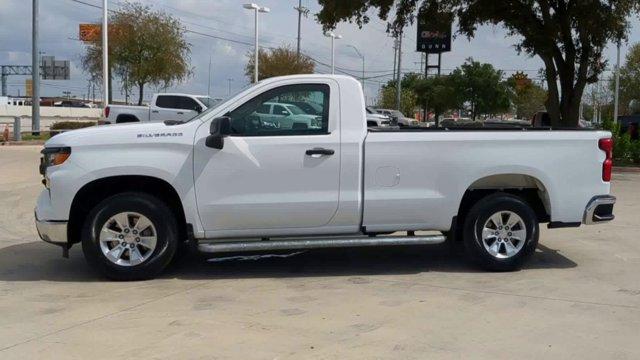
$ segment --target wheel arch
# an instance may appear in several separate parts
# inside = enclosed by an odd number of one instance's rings
[[[458,212],[451,226],[457,229],[461,228],[466,215],[473,205],[483,198],[492,194],[499,192],[508,193],[519,197],[532,207],[540,223],[550,222],[552,210],[550,193],[547,186],[537,177],[529,174],[517,173],[503,173],[484,176],[472,182],[466,189],[459,203]]]
[[[156,177],[140,175],[125,175],[121,176],[110,176],[97,179],[86,184],[77,191],[71,204],[69,217],[68,230],[68,239],[69,245],[81,242],[81,230],[88,214],[98,203],[107,198],[116,194],[130,191],[141,192],[154,196],[168,205],[175,214],[180,238],[185,240],[189,237],[185,214],[180,196],[174,187],[166,181]]]

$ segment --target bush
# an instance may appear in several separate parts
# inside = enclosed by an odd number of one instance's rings
[[[636,164],[640,164],[640,140],[636,140],[631,142],[630,151],[630,157],[632,161]]]
[[[91,122],[69,121],[60,121],[62,122],[57,122],[51,125],[50,130],[71,130],[84,128],[94,126],[97,124],[95,122]]]

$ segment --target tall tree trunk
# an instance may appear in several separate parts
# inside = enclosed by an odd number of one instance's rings
[[[548,90],[548,95],[545,106],[550,117],[552,126],[559,126],[561,122],[560,101],[560,96],[557,81],[557,73],[554,62],[550,56],[546,56],[540,55],[545,64],[545,74]]]
[[[138,106],[141,106],[143,102],[144,92],[144,84],[145,83],[142,82],[138,83],[139,89],[139,93]]]

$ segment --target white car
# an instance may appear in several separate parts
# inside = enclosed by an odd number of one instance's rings
[[[315,129],[319,129],[321,126],[322,117],[317,115],[308,114],[296,105],[287,103],[273,102],[262,103],[262,105],[256,109],[253,115],[263,123],[263,125],[272,126],[278,129],[296,129],[300,130]]]
[[[368,127],[386,127],[391,126],[391,119],[387,116],[378,113],[373,109],[369,107],[366,107],[366,118]]]
[[[147,123],[96,127],[66,132],[46,141],[40,169],[45,183],[35,209],[37,229],[43,240],[61,246],[65,255],[72,246],[80,243],[88,263],[110,278],[124,280],[152,278],[160,273],[173,258],[180,243],[189,241],[203,253],[338,247],[434,244],[450,239],[464,241],[469,254],[485,269],[502,271],[516,269],[534,254],[543,222],[550,228],[569,227],[612,221],[615,198],[610,195],[612,163],[612,141],[610,132],[591,130],[567,131],[505,128],[485,129],[437,129],[367,128],[364,96],[359,82],[351,77],[315,74],[271,78],[261,82],[187,122]],[[322,104],[319,126],[303,129],[276,127],[259,121],[250,130],[246,125],[264,105],[273,106],[288,99]],[[436,230],[444,234],[416,235],[419,230]]]
[[[137,122],[185,121],[187,121],[198,115],[198,114],[211,107],[217,102],[213,99],[204,95],[194,95],[174,93],[162,93],[160,94],[154,94],[150,106],[110,105],[105,109],[105,114],[106,120],[103,124],[113,124]]]
[[[401,112],[397,110],[385,109],[376,109],[377,112],[388,117],[392,120],[392,124],[396,124],[398,126],[418,126],[419,122],[414,119],[406,117]]]

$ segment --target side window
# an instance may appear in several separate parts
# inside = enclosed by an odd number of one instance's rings
[[[281,105],[274,105],[273,111],[273,115],[285,115],[283,116],[289,115],[289,114],[285,107]]]
[[[329,116],[329,105],[330,87],[325,84],[300,84],[298,85],[289,85],[270,90],[253,98],[228,114],[231,119],[231,131],[234,136],[271,136],[294,135],[317,135],[328,134]],[[307,113],[297,104],[312,103],[320,110],[317,115]],[[278,116],[269,116],[269,107],[273,105],[273,114]]]
[[[156,100],[156,106],[162,108],[167,108],[178,109],[179,107],[180,97],[169,95],[159,95]]]
[[[268,104],[262,104],[256,111],[256,113],[265,115],[269,115],[270,113],[270,107],[272,107]]]
[[[198,110],[199,105],[194,99],[187,97],[180,97],[180,102],[178,106],[179,109],[191,110],[196,111]]]

